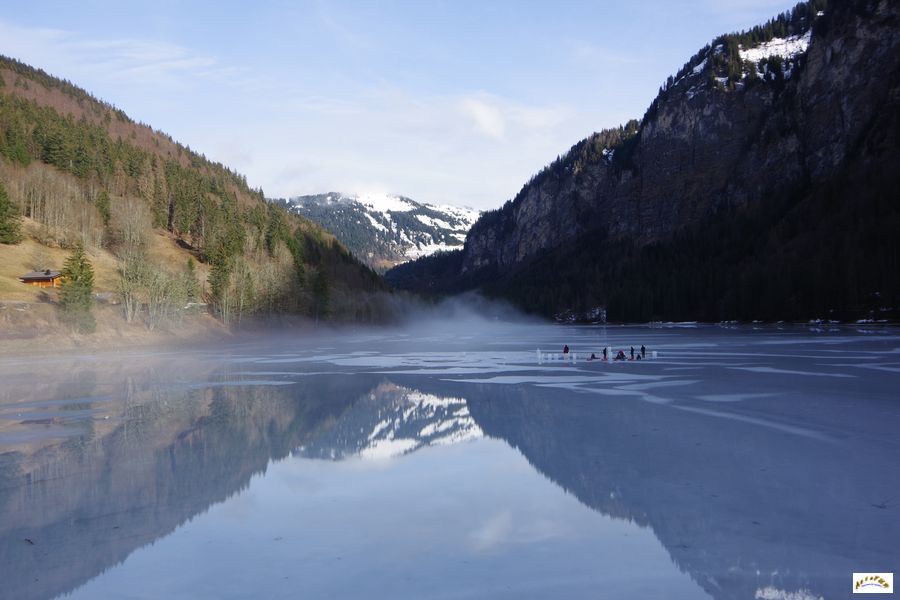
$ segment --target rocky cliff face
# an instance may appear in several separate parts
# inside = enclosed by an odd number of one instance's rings
[[[797,31],[788,39],[775,39],[754,47],[740,48],[742,73],[730,77],[726,66],[736,49],[721,41],[701,50],[657,97],[634,133],[604,147],[609,137],[598,133],[575,146],[569,154],[540,173],[506,207],[484,216],[473,227],[466,240],[461,269],[464,274],[492,268],[505,273],[550,250],[572,251],[580,234],[598,231],[611,240],[632,240],[641,245],[668,239],[720,210],[751,210],[767,198],[789,196],[826,182],[862,155],[896,150],[896,141],[880,139],[888,134],[876,125],[880,115],[900,100],[900,4],[883,0],[833,3],[824,13],[810,15],[806,31]]]

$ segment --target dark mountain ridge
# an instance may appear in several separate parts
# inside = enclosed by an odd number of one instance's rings
[[[501,209],[487,213],[474,225],[461,252],[397,267],[387,275],[396,286],[423,291],[450,292],[477,287],[541,313],[582,312],[605,305],[612,320],[701,319],[887,318],[900,303],[897,193],[900,131],[900,8],[896,3],[850,0],[841,2],[806,2],[764,25],[743,33],[721,36],[697,53],[663,86],[641,121],[589,136],[534,177]]]

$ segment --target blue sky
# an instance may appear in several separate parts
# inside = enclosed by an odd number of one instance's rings
[[[589,133],[641,116],[662,82],[715,35],[751,26],[791,7],[793,2],[766,0],[603,1],[541,2],[519,1],[319,1],[195,2],[169,0],[49,2],[37,1],[9,3],[0,12],[0,52],[69,80],[198,151],[247,175],[249,183],[275,197],[331,191],[400,193],[420,201],[495,208],[514,195],[531,175]]]

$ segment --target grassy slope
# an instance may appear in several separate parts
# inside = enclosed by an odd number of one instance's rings
[[[186,317],[179,327],[150,333],[141,322],[129,324],[123,320],[119,305],[98,303],[95,308],[98,326],[97,332],[89,336],[75,334],[59,321],[57,303],[59,291],[54,289],[43,289],[22,284],[17,277],[31,270],[35,255],[42,255],[48,267],[59,270],[71,251],[42,245],[27,233],[39,227],[27,217],[22,223],[26,238],[18,245],[0,245],[0,356],[52,351],[78,347],[97,348],[169,343],[180,340],[185,341],[226,334],[225,329],[212,317],[201,314]],[[95,273],[95,294],[116,293],[118,284],[117,259],[106,249],[92,248],[87,251]],[[150,254],[154,259],[167,264],[185,264],[190,253],[178,246],[173,238],[164,232],[156,231],[150,238]],[[200,281],[205,281],[208,271],[207,265],[197,264],[197,270]]]
[[[266,205],[261,191],[250,189],[241,176],[194,153],[168,136],[146,125],[133,122],[120,110],[96,99],[75,86],[5,57],[0,57],[0,94],[21,98],[51,109],[76,121],[84,120],[104,128],[112,140],[121,140],[148,153],[160,161],[174,161],[186,169],[206,174],[224,182],[225,190],[245,210]],[[54,302],[59,292],[26,286],[17,280],[19,275],[33,269],[35,254],[42,254],[47,260],[47,268],[60,269],[70,251],[40,244],[37,240],[40,225],[26,218],[23,222],[24,242],[14,246],[0,245],[0,340],[32,338],[36,335],[74,337],[58,324]],[[35,170],[63,179],[73,187],[115,185],[122,190],[118,196],[111,191],[113,203],[123,196],[147,198],[155,175],[146,173],[131,179],[119,169],[109,181],[81,180],[41,162],[33,162],[26,168],[14,166],[0,155],[0,173],[7,187],[33,174]],[[153,229],[149,236],[151,262],[173,271],[181,269],[191,256],[195,259],[195,271],[202,290],[207,291],[210,266],[200,261],[201,255],[185,249],[177,243],[176,235],[163,229]],[[361,264],[329,264],[325,266],[336,278],[331,296],[340,299],[352,298],[369,291],[368,277]],[[88,247],[88,253],[95,270],[95,293],[117,292],[118,278],[116,257],[105,247]],[[132,338],[157,338],[158,334],[147,333],[141,324],[125,325],[118,307],[98,305],[98,333],[92,337],[100,339],[111,330],[121,333],[127,331]],[[292,232],[302,231],[322,249],[312,254],[331,256],[326,249],[336,242],[334,236],[313,222],[291,214],[286,222]],[[223,329],[212,318],[192,318],[217,333]],[[179,326],[180,332],[192,329]]]
[[[0,244],[0,302],[9,301],[38,302],[44,294],[55,293],[51,290],[37,288],[20,283],[18,277],[24,273],[33,270],[33,258],[41,253],[47,260],[47,268],[61,270],[65,260],[70,254],[69,250],[42,245],[28,234],[20,244],[12,245]],[[119,279],[117,260],[107,249],[92,247],[87,250],[95,273],[94,293],[116,292]],[[173,237],[156,229],[149,238],[149,256],[155,263],[174,265],[183,265],[192,256],[190,252],[180,247]],[[202,283],[207,278],[209,269],[207,264],[197,263],[198,278]],[[26,234],[37,229],[38,225],[28,218],[23,218],[23,230]]]

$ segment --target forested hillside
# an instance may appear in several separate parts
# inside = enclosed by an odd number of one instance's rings
[[[255,314],[301,314],[315,318],[374,319],[382,312],[375,294],[386,289],[376,274],[353,258],[335,238],[316,224],[265,201],[262,189],[252,189],[244,176],[197,153],[148,126],[132,121],[123,111],[97,99],[76,86],[10,58],[0,57],[0,181],[11,202],[12,212],[5,220],[20,230],[19,238],[33,241],[48,249],[43,258],[54,254],[50,249],[70,249],[80,244],[99,259],[105,253],[114,256],[117,274],[104,288],[121,307],[126,321],[139,320],[153,327],[177,315],[183,306],[208,304],[216,316],[227,324]],[[37,256],[27,267],[37,269],[57,267]],[[165,252],[151,251],[162,244],[170,248]],[[0,256],[13,250],[0,244]],[[9,281],[18,274],[2,273]]]
[[[900,195],[900,10],[894,2],[812,0],[745,32],[721,35],[704,47],[663,84],[641,120],[589,136],[536,175],[502,208],[485,214],[471,229],[462,252],[402,265],[387,273],[388,280],[411,290],[446,292],[476,287],[545,315],[592,315],[602,306],[615,321],[680,320],[895,320],[900,312]]]

